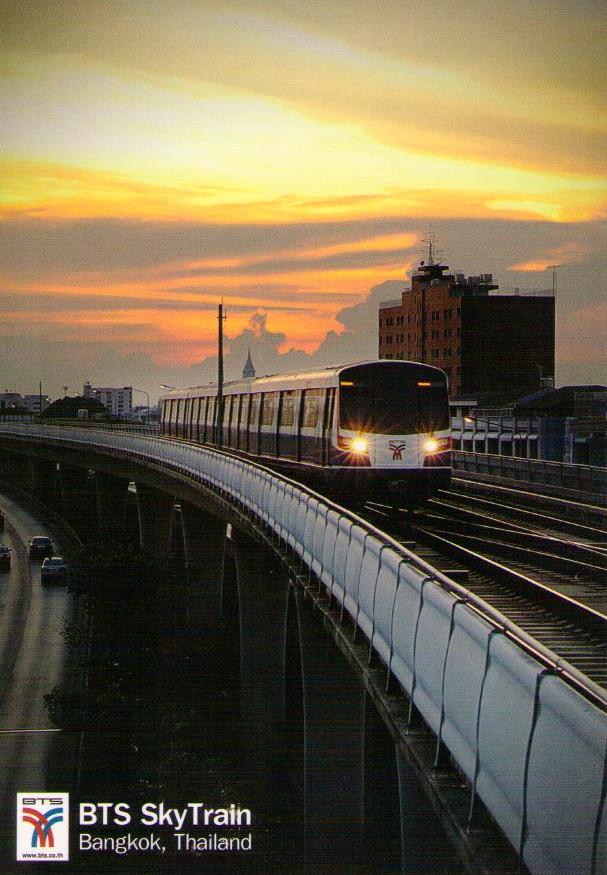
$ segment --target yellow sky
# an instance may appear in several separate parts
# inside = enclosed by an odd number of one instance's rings
[[[0,217],[10,226],[25,220],[48,224],[86,220],[217,224],[255,228],[304,223],[370,222],[403,215],[425,227],[429,219],[499,219],[576,224],[604,219],[607,202],[605,68],[607,21],[602,4],[589,0],[465,0],[461,3],[382,0],[372,5],[362,0],[171,0],[36,0],[4,0],[0,25],[2,135]],[[95,321],[102,336],[105,324],[121,325],[120,344],[127,344],[130,319],[112,308],[111,299],[140,297],[150,301],[210,302],[220,292],[242,309],[234,327],[240,328],[254,309],[273,310],[273,324],[301,348],[310,349],[335,323],[338,302],[348,295],[361,298],[373,284],[401,276],[420,235],[362,230],[346,239],[327,239],[284,256],[270,232],[266,246],[251,253],[244,231],[242,245],[220,276],[209,267],[225,255],[172,259],[161,257],[140,272],[129,263],[96,266],[93,278],[75,258],[55,267],[43,279],[7,269],[1,288],[13,296],[11,331],[18,333],[31,312],[48,325],[80,326],[85,337]],[[212,333],[193,312],[151,308],[138,312],[151,343],[201,335],[199,354],[211,346]],[[99,309],[83,315],[77,306],[50,315],[46,309],[19,311],[20,297],[32,294],[100,298]],[[509,254],[513,270],[534,272],[554,263],[548,245],[534,252]],[[564,260],[580,260],[579,240],[564,241]],[[358,260],[327,264],[326,257],[358,254]],[[274,263],[263,272],[263,261],[289,260],[288,269]],[[253,278],[248,270],[256,258],[261,267]]]

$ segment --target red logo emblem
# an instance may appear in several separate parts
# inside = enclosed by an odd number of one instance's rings
[[[389,443],[389,447],[392,452],[392,460],[402,460],[402,452],[405,448],[406,445],[405,442],[399,443],[393,441]]]

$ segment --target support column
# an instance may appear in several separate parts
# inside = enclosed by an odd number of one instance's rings
[[[30,480],[33,496],[45,504],[51,504],[57,495],[57,464],[46,459],[33,457],[29,459],[30,473]]]
[[[216,627],[222,617],[224,561],[227,523],[222,520],[187,502],[181,501],[181,513],[188,587],[186,612],[190,629],[194,632],[201,628]]]
[[[143,483],[136,483],[139,524],[140,547],[146,552],[159,554],[167,556],[171,548],[172,528],[174,509],[174,497]]]
[[[299,590],[296,596],[301,653],[304,718],[304,858],[306,867],[314,867],[311,871],[346,873],[363,860],[364,796],[364,744],[365,688],[336,647],[327,659],[327,641],[317,618]]]
[[[100,540],[104,543],[112,544],[116,542],[120,543],[126,541],[126,510],[128,495],[128,480],[116,477],[101,471],[95,471],[95,485],[99,532]]]
[[[270,560],[266,549],[250,537],[233,528],[232,533],[237,572],[239,603],[241,664],[241,715],[253,741],[259,743],[271,738],[271,728],[283,722],[285,705],[285,655],[288,594],[288,578],[284,569]]]
[[[96,506],[93,483],[89,478],[87,468],[79,467],[60,463],[59,471],[61,502],[61,514],[76,530],[83,539],[87,540],[94,536],[97,530]]]
[[[400,807],[402,875],[433,875],[438,871],[447,871],[453,863],[453,848],[446,839],[436,812],[405,757],[395,747],[398,776]]]

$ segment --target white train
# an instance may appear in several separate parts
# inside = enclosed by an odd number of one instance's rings
[[[369,500],[413,506],[451,482],[451,445],[447,377],[442,370],[420,363],[389,360],[378,360],[306,372],[276,375],[225,383],[223,389],[223,416],[218,423],[217,385],[171,391],[160,399],[162,432],[165,436],[212,445],[221,445],[224,449],[262,463],[353,506]]]

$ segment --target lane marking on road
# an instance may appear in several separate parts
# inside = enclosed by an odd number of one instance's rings
[[[62,732],[63,730],[59,728],[43,728],[37,729],[31,728],[33,729],[12,729],[0,730],[0,735],[9,734],[15,734],[38,733],[51,733]]]

